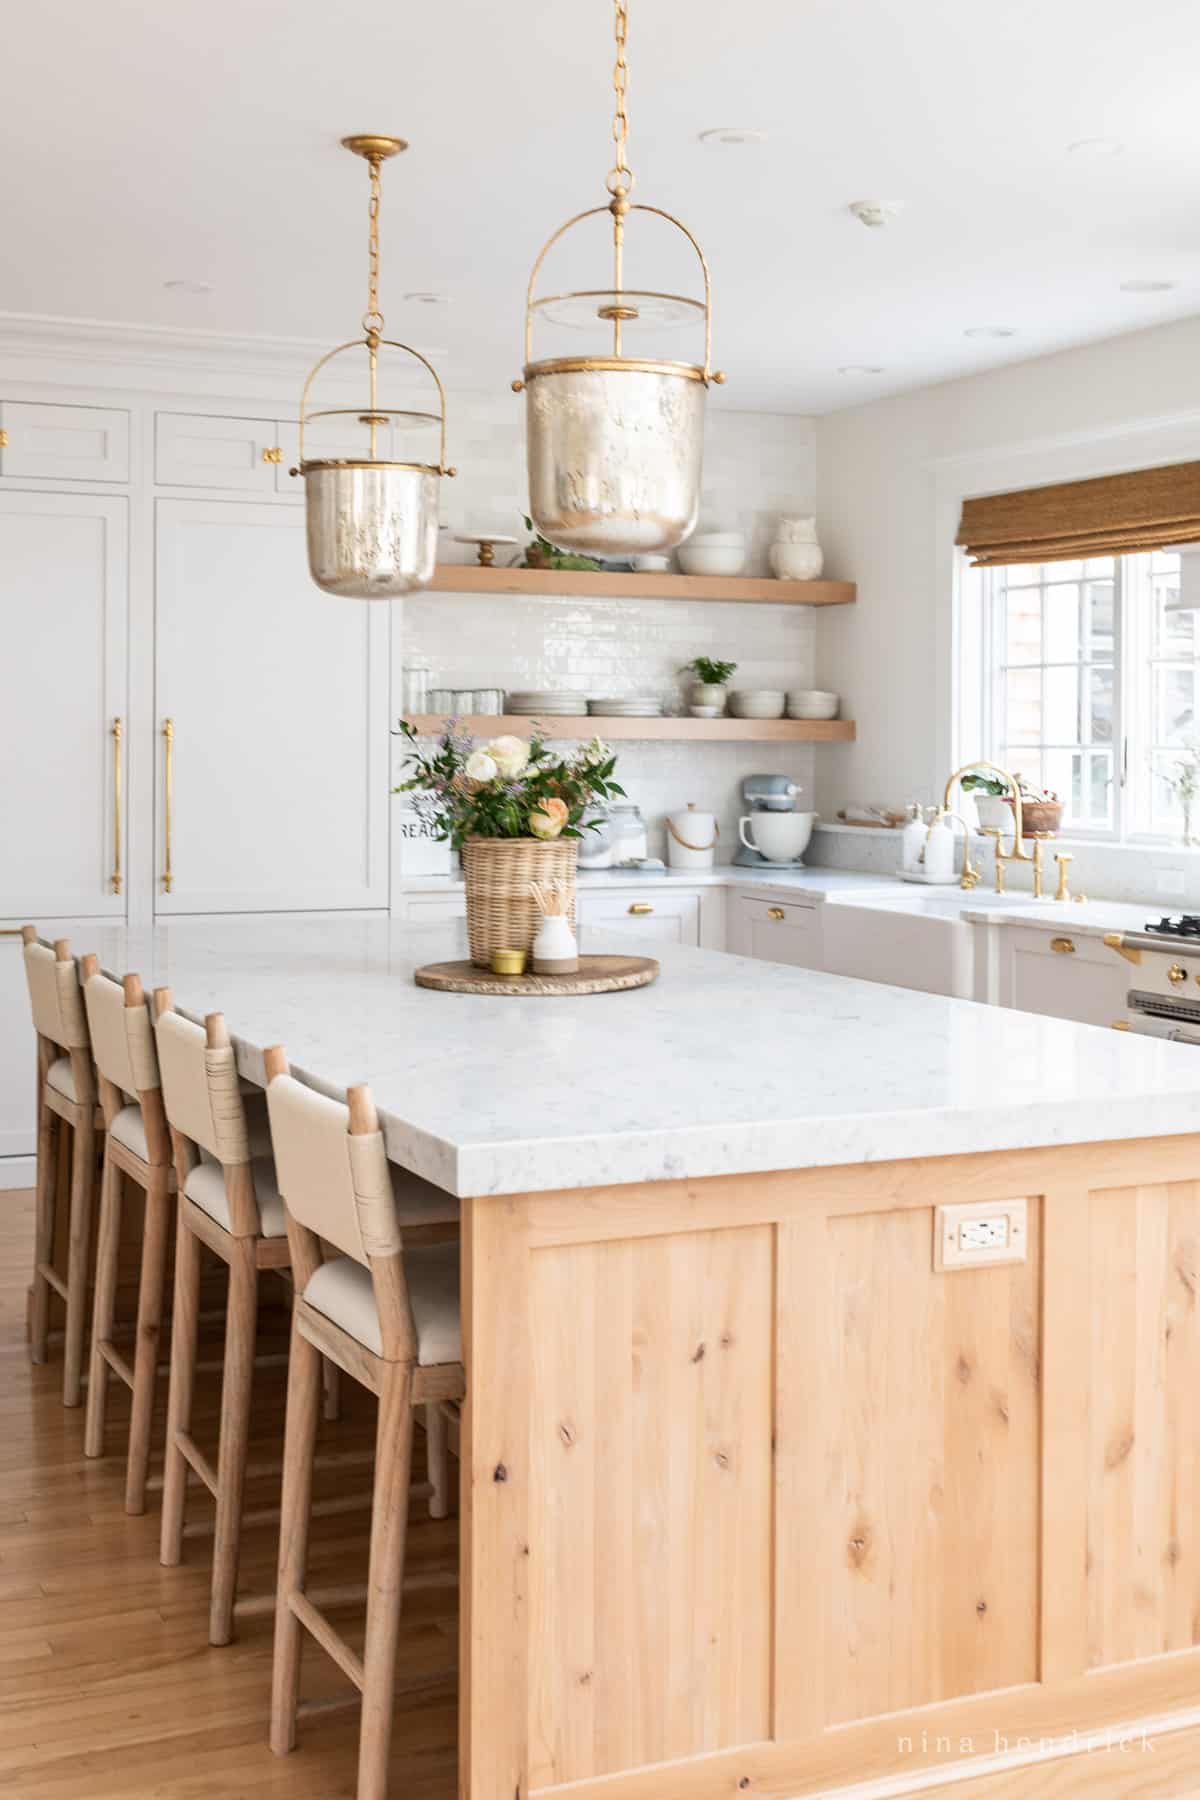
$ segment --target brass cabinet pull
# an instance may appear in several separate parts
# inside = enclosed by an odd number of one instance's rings
[[[0,449],[5,449],[9,447],[9,438],[7,430],[0,429]]]
[[[164,893],[171,893],[173,884],[172,861],[173,798],[173,750],[174,730],[173,721],[169,718],[164,721],[162,732],[165,745],[164,768],[164,858],[162,880]]]
[[[629,915],[647,915],[653,913],[654,909],[652,904],[644,902],[636,902],[630,904],[628,908]]]
[[[282,447],[265,447],[262,451],[262,463],[270,465],[278,465],[282,463],[283,457]]]
[[[772,906],[768,908],[768,916],[771,920],[778,921],[782,921],[786,918],[785,908],[778,906]]]
[[[1187,971],[1176,962],[1167,971],[1167,979],[1172,985],[1177,986],[1187,981]]]
[[[13,928],[0,928],[0,937],[22,937],[23,927],[15,927]]]
[[[1114,1021],[1111,1027],[1113,1030],[1126,1032],[1131,1029],[1129,1022],[1124,1020]]]
[[[114,800],[112,893],[120,896],[122,889],[122,773],[121,764],[122,720],[118,716],[113,723],[111,733],[113,741],[113,780]]]
[[[1074,941],[1067,937],[1056,937],[1051,940],[1050,948],[1055,953],[1074,953],[1077,949]]]

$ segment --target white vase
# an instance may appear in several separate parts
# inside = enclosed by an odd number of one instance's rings
[[[815,518],[811,516],[799,517],[783,517],[778,522],[775,539],[769,548],[769,561],[776,578],[794,580],[815,580],[821,575],[824,563],[823,552],[817,539]]]
[[[532,965],[535,975],[574,974],[578,968],[578,945],[567,916],[547,915],[543,917],[532,946]]]

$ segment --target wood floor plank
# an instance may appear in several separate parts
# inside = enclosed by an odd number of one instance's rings
[[[61,1343],[43,1368],[30,1368],[25,1347],[25,1291],[32,1259],[32,1195],[7,1193],[0,1211],[0,1793],[29,1800],[354,1800],[358,1712],[353,1706],[303,1721],[296,1753],[277,1759],[267,1746],[273,1619],[269,1609],[238,1620],[236,1642],[218,1650],[207,1644],[211,1535],[187,1538],[182,1566],[166,1570],[158,1563],[158,1494],[153,1492],[144,1517],[128,1518],[123,1507],[128,1395],[113,1383],[105,1457],[83,1457],[83,1413],[61,1407]],[[394,1790],[409,1800],[451,1800],[456,1788],[457,1695],[446,1674],[457,1656],[457,1596],[442,1578],[457,1567],[457,1520],[431,1521],[416,1501],[408,1536],[408,1571],[417,1579],[404,1601],[393,1750]],[[317,1472],[314,1497],[332,1499],[370,1488],[375,1403],[344,1381],[342,1419],[322,1426],[321,1449],[336,1465]],[[264,1512],[277,1505],[286,1372],[276,1366],[256,1372],[252,1467],[246,1507]],[[312,1586],[350,1586],[365,1579],[370,1511],[364,1507],[314,1520],[310,1576]],[[267,1521],[246,1529],[240,1591],[269,1598],[274,1588],[277,1530]],[[339,1671],[313,1646],[305,1654],[301,1692],[306,1700],[335,1702],[346,1690]],[[207,1453],[215,1450],[219,1403],[218,1376],[198,1377],[195,1435]],[[259,1354],[286,1346],[286,1312],[273,1307],[259,1330]],[[151,1476],[159,1473],[167,1382],[159,1379]],[[339,1627],[359,1646],[362,1621],[349,1607],[338,1612]],[[189,1500],[189,1519],[210,1520],[211,1500],[199,1493]],[[219,1355],[220,1325],[212,1325],[201,1356]],[[414,1481],[424,1480],[423,1433],[419,1432]]]

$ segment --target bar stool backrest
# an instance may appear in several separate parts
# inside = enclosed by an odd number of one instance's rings
[[[153,1031],[145,1001],[130,1004],[127,987],[98,971],[87,976],[82,987],[95,1061],[101,1076],[125,1095],[139,1095],[158,1088],[161,1084]]]
[[[171,1127],[208,1153],[224,1167],[250,1162],[249,1134],[232,1044],[210,1044],[208,1031],[169,1009],[158,1014],[155,1025],[158,1059],[166,1112]]]
[[[351,1136],[349,1107],[319,1093],[286,1074],[272,1078],[266,1091],[279,1188],[292,1219],[368,1268],[372,1258],[399,1254],[403,1244],[381,1130]]]
[[[59,940],[53,948],[40,939],[27,937],[24,946],[24,961],[35,1031],[65,1051],[90,1050],[88,1024],[74,960],[70,955],[67,940]]]

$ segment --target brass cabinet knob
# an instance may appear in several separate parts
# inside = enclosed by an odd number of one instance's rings
[[[283,458],[283,452],[281,447],[265,447],[262,451],[262,460],[264,464],[273,465],[281,465]]]
[[[1056,937],[1051,940],[1050,948],[1053,952],[1065,954],[1076,952],[1076,943],[1068,937]]]
[[[647,915],[653,913],[654,909],[652,904],[645,902],[636,902],[630,904],[628,908],[629,915]]]
[[[1177,986],[1187,981],[1187,971],[1177,963],[1171,965],[1167,972],[1167,979],[1172,985]]]
[[[9,448],[9,439],[7,430],[0,429],[0,449]]]
[[[784,920],[786,916],[784,908],[777,906],[772,906],[768,908],[768,917],[773,920],[778,921]]]
[[[1111,1027],[1113,1030],[1127,1032],[1131,1028],[1129,1022],[1124,1020],[1114,1021]]]

